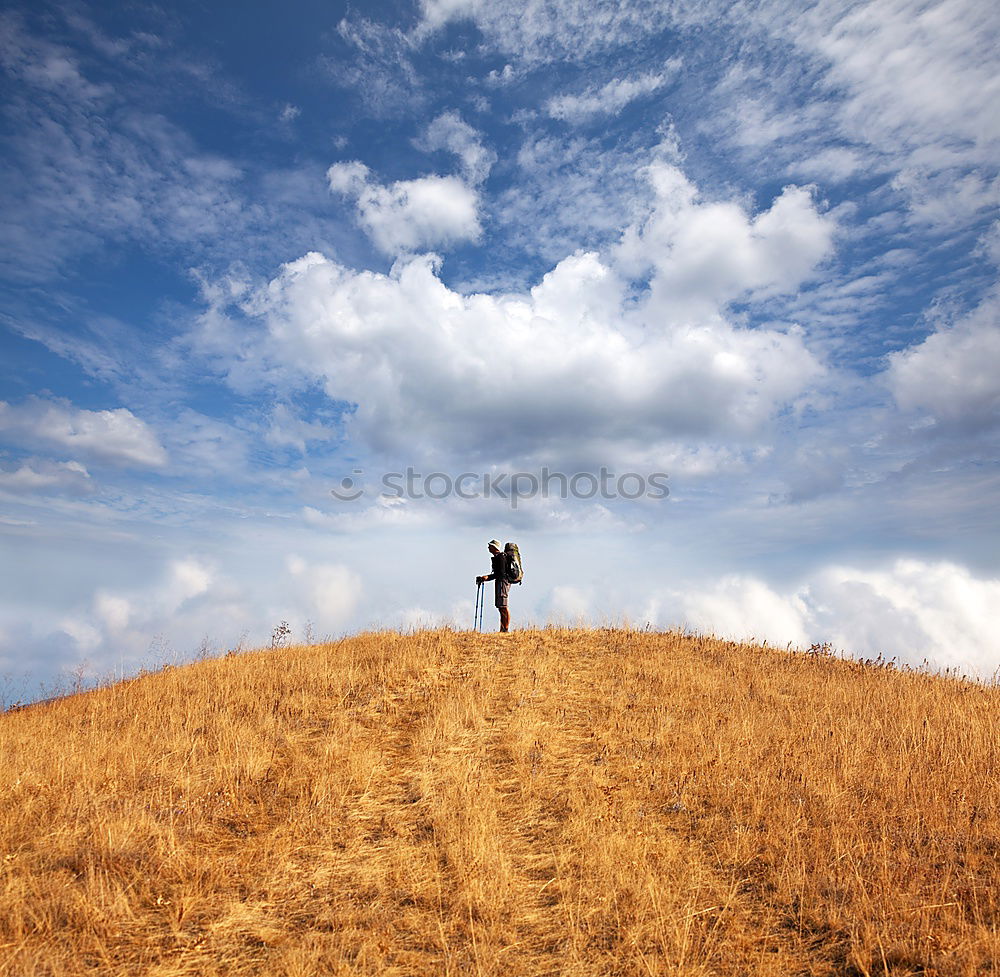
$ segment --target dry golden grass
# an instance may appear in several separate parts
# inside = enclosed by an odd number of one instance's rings
[[[174,669],[0,717],[0,972],[18,975],[198,975],[449,974],[600,975],[978,974],[998,971],[1000,690],[966,682],[675,634],[547,629],[499,635],[448,632],[376,633],[326,645],[257,652]]]

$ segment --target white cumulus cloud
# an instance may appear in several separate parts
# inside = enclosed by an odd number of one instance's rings
[[[783,646],[789,642],[797,646],[809,644],[805,608],[800,595],[778,593],[761,580],[746,576],[730,575],[700,590],[683,593],[679,600],[683,623],[724,637],[746,639],[754,638]]]
[[[1000,579],[975,577],[967,568],[952,562],[897,559],[890,565],[874,569],[840,566],[821,567],[797,585],[779,589],[751,575],[734,575],[662,596],[660,608],[654,614],[662,625],[687,624],[726,638],[764,640],[779,646],[828,642],[834,649],[860,658],[878,655],[917,667],[925,661],[936,668],[961,667],[988,679],[1000,666],[1000,643],[995,626],[995,608],[1000,605]]]
[[[814,633],[832,642],[837,647],[855,653],[881,653],[916,666],[925,659],[939,667],[970,667],[988,679],[1000,666],[1000,644],[995,625],[995,608],[1000,605],[1000,579],[978,578],[963,566],[946,561],[934,562],[901,558],[886,569],[872,570],[833,566],[809,584],[807,596]]]
[[[316,253],[288,264],[248,308],[266,321],[275,358],[323,381],[329,396],[359,405],[347,428],[379,451],[447,444],[452,452],[477,455],[488,445],[493,458],[509,458],[537,451],[613,451],[619,445],[647,446],[686,436],[754,436],[779,407],[795,399],[823,370],[795,331],[736,329],[717,314],[666,329],[658,320],[648,323],[628,304],[626,284],[594,253],[581,253],[565,259],[527,294],[465,296],[445,286],[432,255],[399,260],[388,275],[353,271]]]
[[[99,676],[123,665],[132,668],[145,658],[146,665],[157,644],[162,645],[156,653],[163,654],[168,650],[167,634],[184,641],[184,647],[172,649],[186,658],[193,652],[199,639],[210,634],[238,635],[240,622],[248,617],[246,609],[234,607],[216,570],[201,557],[187,556],[170,560],[149,580],[126,587],[100,586],[95,589],[89,602],[56,622],[59,633],[70,639],[77,655],[84,654]],[[65,650],[59,656],[66,665]]]
[[[788,186],[768,209],[755,215],[739,202],[702,202],[697,190],[675,166],[661,162],[648,168],[657,192],[650,212],[626,231],[621,245],[606,256],[587,250],[565,257],[528,292],[467,295],[443,283],[436,255],[402,255],[388,275],[352,269],[315,252],[287,264],[271,283],[241,298],[241,309],[264,325],[266,350],[240,356],[321,381],[329,397],[358,406],[345,420],[344,434],[380,452],[428,450],[445,444],[450,454],[478,457],[487,449],[496,461],[543,454],[580,459],[661,448],[674,454],[680,441],[767,439],[768,422],[783,408],[795,404],[824,374],[824,366],[808,348],[799,327],[742,329],[726,319],[726,304],[795,289],[831,250],[835,221],[818,210],[808,190]],[[366,167],[355,161],[330,168],[331,187],[360,200],[377,190]],[[378,229],[397,246],[413,224]],[[367,219],[391,213],[374,205]]]
[[[149,426],[126,408],[93,411],[75,408],[65,402],[32,397],[18,406],[0,401],[0,431],[21,442],[51,444],[112,464],[155,468],[163,466],[167,460],[166,452]]]
[[[432,175],[383,185],[372,179],[369,169],[358,161],[331,165],[327,173],[330,190],[355,201],[358,222],[378,248],[389,256],[469,240],[477,240],[481,233],[477,193],[457,177]]]
[[[975,429],[995,425],[1000,419],[1000,307],[1000,294],[994,293],[967,316],[953,325],[941,327],[920,343],[889,355],[887,379],[897,403],[905,410],[924,410],[944,424]]]
[[[312,564],[293,554],[286,561],[288,569],[306,603],[308,612],[312,614],[314,623],[322,630],[336,629],[344,626],[355,610],[362,593],[362,584],[358,575],[346,565],[321,563]]]
[[[741,204],[732,201],[704,202],[697,189],[678,167],[668,163],[653,163],[648,173],[656,194],[655,206],[644,222],[627,228],[616,256],[623,267],[634,274],[653,270],[650,301],[673,318],[695,316],[742,297],[790,293],[810,278],[817,266],[832,252],[835,223],[831,216],[819,212],[808,189],[789,185],[767,210],[752,217]]]

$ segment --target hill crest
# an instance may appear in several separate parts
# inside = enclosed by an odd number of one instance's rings
[[[999,692],[993,687],[857,662],[672,633],[551,629],[496,635],[443,631],[370,633],[327,645],[290,647],[195,663],[0,718],[3,878],[0,890],[0,970],[20,974],[439,974],[607,974],[972,973],[997,958]]]

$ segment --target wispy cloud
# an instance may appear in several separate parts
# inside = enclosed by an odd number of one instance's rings
[[[399,28],[383,25],[367,19],[345,19],[338,22],[337,33],[350,56],[325,55],[320,58],[320,63],[331,80],[357,98],[369,113],[381,118],[391,118],[409,114],[423,107],[427,98],[420,75],[413,63],[414,44],[412,39]]]
[[[638,141],[627,142],[609,154],[599,138],[579,134],[577,130],[555,134],[533,127],[527,131],[516,155],[518,177],[499,190],[493,202],[494,223],[503,226],[509,246],[552,264],[578,249],[603,248],[619,238],[623,228],[645,214],[653,194],[642,169],[651,159],[650,149]]]
[[[489,43],[527,63],[582,60],[657,33],[677,20],[675,7],[653,0],[530,0],[526,3],[509,0],[420,0],[421,19],[411,35],[419,42],[451,22],[472,21],[483,32]]]
[[[3,234],[6,272],[13,277],[51,277],[70,260],[113,243],[130,243],[145,247],[210,247],[215,241],[248,225],[237,186],[243,174],[230,160],[198,151],[188,134],[159,115],[143,113],[124,104],[113,88],[87,83],[69,57],[52,44],[44,50],[26,42],[7,69],[22,81],[8,110],[18,123],[3,170],[9,203]]]
[[[11,14],[0,23],[0,62],[7,81],[5,112],[10,128],[0,166],[6,218],[0,231],[0,271],[10,280],[37,282],[69,276],[78,262],[128,251],[180,263],[182,268],[202,263],[218,266],[311,245],[331,244],[338,234],[324,212],[322,171],[317,165],[311,194],[297,191],[297,218],[289,222],[287,186],[271,196],[285,169],[275,178],[256,156],[247,162],[222,152],[207,150],[176,117],[168,92],[196,101],[210,93],[215,107],[264,132],[284,128],[273,125],[277,109],[249,119],[245,100],[217,70],[186,55],[186,61],[131,36],[120,43],[101,34],[100,49],[76,48],[30,30],[24,19]],[[97,44],[90,29],[83,32],[81,44]],[[289,122],[296,107],[287,104],[280,114]]]
[[[890,3],[828,3],[798,10],[771,3],[736,13],[735,26],[749,34],[749,47],[758,46],[762,58],[777,46],[793,45],[798,57],[785,58],[765,72],[736,64],[719,84],[727,105],[728,137],[744,147],[788,159],[790,171],[802,172],[809,164],[794,159],[806,148],[818,175],[840,181],[852,159],[826,146],[832,135],[865,161],[865,169],[897,174],[892,184],[911,199],[916,219],[946,228],[959,210],[964,217],[978,209],[995,206],[1000,122],[994,108],[1000,89],[995,53],[1000,34],[1000,14],[995,5],[974,0],[919,4],[896,0]],[[812,97],[801,97],[806,82]]]
[[[481,134],[463,120],[457,112],[453,110],[441,114],[432,120],[424,132],[415,142],[416,147],[430,153],[436,150],[445,150],[455,155],[458,159],[465,179],[472,185],[480,184],[486,179],[497,159],[496,153],[483,145]]]
[[[660,90],[665,87],[680,68],[682,63],[680,58],[669,60],[661,72],[649,73],[629,78],[614,79],[598,88],[590,88],[580,94],[568,94],[553,96],[545,104],[545,110],[550,117],[573,123],[579,123],[591,118],[617,114],[632,101]]]
[[[73,494],[89,494],[95,490],[88,470],[81,463],[73,461],[63,462],[54,462],[47,459],[27,459],[16,468],[0,470],[0,491],[26,495],[54,492]]]

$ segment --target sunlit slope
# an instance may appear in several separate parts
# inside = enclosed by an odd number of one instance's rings
[[[998,965],[1000,691],[971,683],[676,634],[551,629],[490,636],[444,631],[370,634],[329,645],[290,648],[212,660],[0,717],[0,972],[19,975],[403,974],[965,974],[994,972]]]

